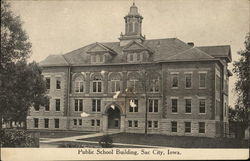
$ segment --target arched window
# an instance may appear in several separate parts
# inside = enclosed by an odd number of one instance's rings
[[[154,73],[153,75],[153,73],[149,75],[151,75],[149,78],[150,83],[149,81],[150,87],[150,92],[152,92],[156,93],[160,91],[160,78],[158,74]]]
[[[92,78],[92,92],[97,93],[102,92],[102,76],[100,75],[94,75]]]
[[[139,73],[135,72],[132,73],[131,72],[128,76],[127,88],[129,92],[138,92],[139,90],[140,85],[139,84],[139,75],[138,77]]]
[[[83,93],[84,91],[84,82],[83,78],[79,76],[79,78],[78,76],[75,80],[75,85],[74,90],[75,88],[75,93]]]
[[[111,92],[117,92],[121,90],[121,77],[119,73],[111,73],[110,78],[110,82]]]

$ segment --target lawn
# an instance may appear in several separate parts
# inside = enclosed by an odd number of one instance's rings
[[[43,130],[39,131],[40,135],[40,138],[59,138],[70,137],[74,136],[85,135],[93,133],[94,132],[84,132],[80,131],[82,132],[76,131],[41,131]]]
[[[119,143],[134,144],[145,145],[162,146],[167,147],[188,148],[248,148],[249,146],[248,142],[247,140],[243,140],[228,138],[207,138],[203,137],[181,136],[172,136],[153,134],[145,136],[144,134],[118,133],[120,134],[116,134],[110,135],[112,138],[114,143]],[[99,141],[101,137],[94,137],[96,138],[79,139],[82,140],[95,141]]]

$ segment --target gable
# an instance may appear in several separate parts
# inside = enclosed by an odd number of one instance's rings
[[[133,41],[131,42],[124,47],[123,49],[124,51],[137,50],[150,50],[148,48],[141,44],[135,41]]]
[[[108,52],[109,50],[109,49],[99,43],[96,43],[96,44],[86,52],[90,53],[103,52]]]
[[[226,58],[227,61],[230,62],[232,61],[231,50],[230,46],[228,45],[224,45],[220,46],[202,46],[196,47],[203,51],[214,57],[222,58]]]

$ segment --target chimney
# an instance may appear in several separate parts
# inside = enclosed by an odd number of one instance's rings
[[[192,42],[188,42],[187,44],[192,47],[194,46],[194,43]]]

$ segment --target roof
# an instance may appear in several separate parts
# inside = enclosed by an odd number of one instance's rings
[[[202,46],[196,47],[203,51],[217,58],[226,58],[228,62],[231,62],[232,61],[231,50],[230,45],[224,45],[220,46]]]
[[[68,63],[65,59],[63,55],[49,55],[46,59],[40,62],[39,65],[44,66],[66,66],[70,65]]]
[[[167,38],[165,39],[152,39],[143,41],[142,48],[149,49],[149,51],[153,52],[152,57],[153,61],[157,62],[168,61],[186,61],[186,60],[190,61],[209,60],[214,59],[218,57],[227,57],[229,62],[231,59],[231,55],[230,46],[211,46],[197,47],[193,47],[182,41],[176,38]],[[62,55],[54,55],[48,56],[45,60],[40,63],[43,66],[64,66],[70,65],[75,66],[90,65],[90,56],[89,51],[95,50],[94,49],[97,44],[103,47],[103,48],[111,51],[116,54],[112,56],[112,59],[107,63],[112,64],[117,64],[126,62],[126,58],[123,53],[123,49],[130,48],[131,42],[126,46],[121,47],[119,42],[104,42],[102,43],[93,43]]]

